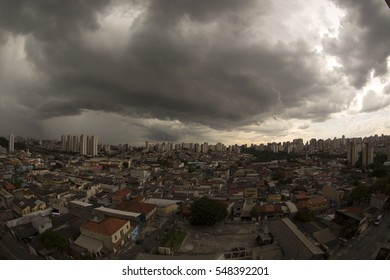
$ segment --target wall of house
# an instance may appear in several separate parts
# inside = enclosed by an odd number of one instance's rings
[[[320,211],[324,210],[328,208],[328,206],[327,202],[325,202],[323,203],[310,204],[309,202],[307,206],[310,211]]]
[[[146,221],[150,220],[157,211],[157,208],[154,208],[153,210],[146,215]]]
[[[157,212],[162,215],[165,215],[173,213],[176,211],[177,211],[177,206],[176,204],[173,204],[165,206],[157,207]]]
[[[114,245],[111,240],[113,239],[112,236],[107,235],[103,234],[93,231],[88,230],[82,227],[80,227],[81,234],[82,234],[91,238],[97,239],[98,240],[102,242],[104,246],[105,247],[111,251],[114,251]]]
[[[385,204],[383,199],[377,199],[373,197],[372,197],[370,201],[370,206],[373,207],[380,209],[382,209],[385,205]]]
[[[126,240],[130,238],[131,228],[129,220],[126,224],[113,234],[111,236],[93,231],[88,230],[82,227],[80,227],[81,234],[98,240],[102,242],[104,246],[105,247],[112,251],[116,252],[116,247],[120,246],[122,241]],[[123,232],[123,237],[121,234],[122,230]]]

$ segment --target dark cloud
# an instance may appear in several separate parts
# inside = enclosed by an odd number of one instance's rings
[[[96,11],[100,10],[106,6],[110,1],[102,0],[96,0],[77,1],[73,0],[64,2],[59,0],[37,0],[39,1],[27,0],[16,1],[8,0],[0,1],[0,20],[2,28],[6,29],[15,34],[33,34],[37,39],[45,41],[66,40],[70,40],[79,36],[83,29],[97,30],[98,26],[96,19]]]
[[[158,128],[154,127],[156,128],[150,128],[144,135],[144,139],[148,139],[152,141],[157,141],[174,142],[178,142],[183,137],[176,131],[168,131],[164,129]]]
[[[387,74],[387,59],[390,54],[390,20],[388,8],[383,0],[332,0],[347,12],[341,23],[340,33],[338,38],[328,39],[324,41],[326,51],[338,57],[344,69],[345,73],[349,76],[350,82],[355,87],[360,89],[365,85],[369,78],[371,70],[375,76],[382,76]]]
[[[120,49],[116,48],[116,41],[108,42],[104,45],[93,45],[88,34],[98,36],[102,28],[99,18],[120,1],[1,1],[0,6],[0,25],[4,31],[15,35],[25,35],[25,56],[42,79],[30,85],[29,91],[18,94],[20,103],[35,110],[38,119],[77,115],[87,110],[111,112],[138,118],[155,118],[165,120],[177,120],[186,124],[200,124],[217,129],[225,129],[250,124],[271,116],[285,114],[289,117],[322,121],[341,109],[343,104],[348,103],[350,98],[346,96],[335,103],[323,101],[332,97],[332,92],[321,70],[322,64],[319,56],[308,43],[301,40],[287,44],[281,43],[270,45],[265,38],[253,41],[246,27],[254,18],[260,16],[268,8],[263,2],[227,0],[211,1],[166,1],[138,2],[145,8],[123,34],[126,44]],[[151,140],[161,134],[159,140],[176,140],[180,135],[176,130],[166,131],[155,129],[148,136]]]

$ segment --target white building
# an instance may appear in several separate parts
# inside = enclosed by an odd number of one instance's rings
[[[61,135],[61,149],[62,151],[66,151],[67,145],[66,147],[67,143],[66,137],[65,135]]]
[[[79,151],[81,155],[86,155],[87,153],[87,136],[83,134],[80,137],[80,146],[79,144],[80,148]]]
[[[93,135],[89,137],[88,148],[88,154],[92,156],[97,156],[98,152],[98,137]]]
[[[11,134],[9,136],[9,145],[8,149],[9,153],[14,152],[14,136],[15,135]]]

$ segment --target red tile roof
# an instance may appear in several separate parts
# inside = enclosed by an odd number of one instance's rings
[[[109,217],[98,223],[99,222],[90,221],[80,226],[82,227],[82,228],[87,230],[96,232],[105,235],[111,236],[122,228],[128,221],[126,220],[115,218]]]
[[[316,197],[310,198],[309,203],[313,205],[326,203],[326,198],[323,196],[318,196]]]
[[[311,198],[305,193],[297,193],[299,194],[295,194],[294,196],[296,200],[305,200]]]
[[[301,200],[299,201],[295,204],[298,210],[305,208],[306,208],[308,203],[307,200]]]
[[[134,201],[141,202],[145,200],[145,197],[141,194],[139,195],[132,200]]]
[[[127,188],[123,188],[125,189],[122,189],[114,193],[113,196],[123,197],[129,194],[130,192],[131,194],[131,190]]]
[[[135,201],[134,200],[130,202],[125,201],[120,204],[117,208],[120,210],[131,212],[140,213],[147,215],[155,209],[156,209],[156,205],[148,203],[141,202]]]

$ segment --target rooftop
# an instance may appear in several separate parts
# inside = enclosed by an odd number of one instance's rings
[[[122,228],[128,221],[126,220],[115,218],[110,217],[105,219],[99,223],[99,222],[90,221],[80,226],[83,228],[87,230],[96,232],[102,234],[111,236],[112,235]]]

